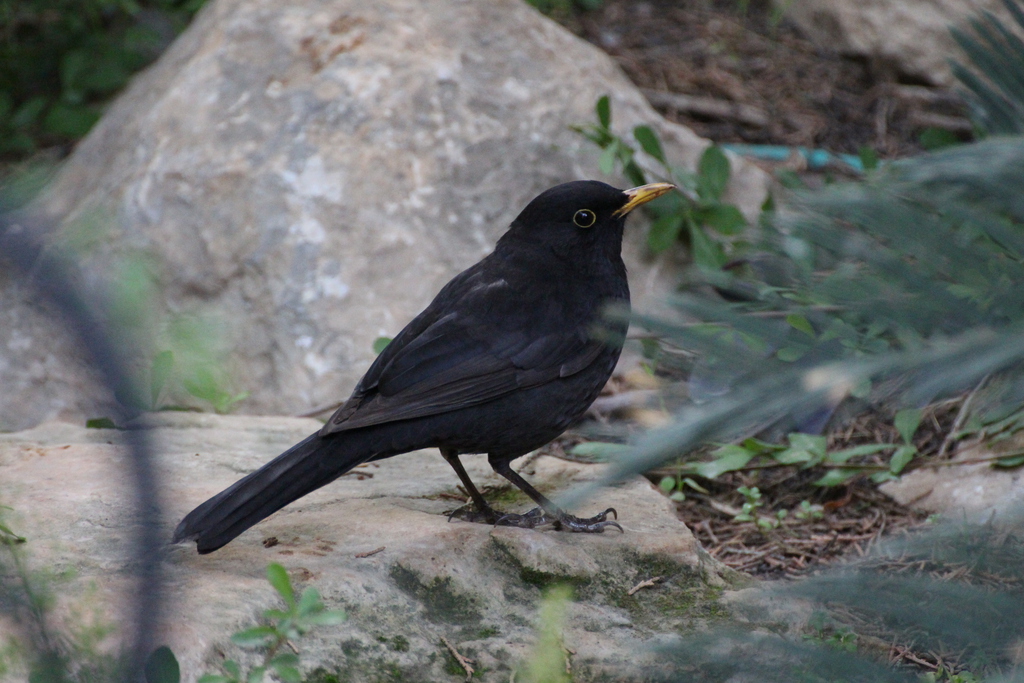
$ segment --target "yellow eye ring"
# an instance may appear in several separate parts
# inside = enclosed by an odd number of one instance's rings
[[[583,228],[588,228],[594,225],[596,221],[596,215],[593,211],[586,209],[581,209],[574,214],[573,221],[576,226]]]

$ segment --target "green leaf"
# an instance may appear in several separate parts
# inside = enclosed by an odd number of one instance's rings
[[[798,448],[789,448],[780,452],[772,453],[771,457],[781,464],[789,465],[811,463],[815,463],[820,459],[806,449]]]
[[[873,454],[894,448],[893,444],[867,444],[853,447],[829,453],[827,459],[830,463],[841,464],[854,457]]]
[[[711,240],[699,226],[691,220],[688,224],[692,250],[692,258],[697,265],[709,270],[719,270],[726,261],[725,255],[720,245]]]
[[[283,665],[273,666],[273,668],[278,678],[285,683],[302,683],[302,677],[299,671],[296,667]]]
[[[295,595],[290,580],[286,571],[280,564],[274,563],[270,563],[267,568],[267,579],[290,608],[294,607],[295,603]]]
[[[1024,454],[1021,455],[1011,456],[1000,458],[994,462],[994,466],[1008,468],[1017,467],[1024,464]]]
[[[858,150],[858,155],[865,171],[868,172],[875,170],[878,166],[879,162],[879,158],[877,152],[873,149],[867,146],[863,146]]]
[[[913,459],[917,453],[916,447],[909,445],[898,448],[890,460],[890,472],[897,476]]]
[[[241,680],[241,669],[237,662],[233,660],[225,660],[222,665],[232,678],[236,680]]]
[[[790,314],[785,317],[787,323],[796,330],[803,332],[812,338],[816,338],[815,330],[808,320],[803,315],[795,314]]]
[[[307,587],[302,593],[299,599],[296,611],[299,616],[304,616],[313,612],[323,609],[319,592],[313,587]]]
[[[668,494],[676,488],[676,481],[677,481],[675,477],[666,476],[661,479],[659,483],[659,487],[664,493]]]
[[[747,227],[747,222],[741,211],[734,205],[717,203],[700,209],[696,214],[696,219],[702,224],[713,229],[720,234],[728,236],[739,234]]]
[[[287,652],[276,655],[269,663],[269,665],[275,668],[279,666],[297,666],[299,663],[299,657],[295,654],[290,652]]]
[[[586,442],[575,445],[570,451],[571,454],[581,456],[592,457],[598,460],[607,460],[623,454],[629,451],[629,446],[623,444],[600,442]]]
[[[164,351],[154,356],[151,367],[150,378],[151,376],[151,407],[154,409],[158,408],[159,396],[169,377],[174,364],[174,354],[170,351]]]
[[[73,104],[57,102],[49,111],[43,120],[43,128],[50,133],[76,139],[83,137],[89,131],[99,118],[99,113],[90,106],[85,104]]]
[[[26,538],[18,535],[11,529],[7,526],[3,524],[0,524],[0,543],[9,544],[13,543],[18,544],[26,542]]]
[[[730,163],[726,155],[718,145],[711,145],[703,153],[698,164],[698,193],[703,200],[710,201],[719,201],[728,183],[731,173]]]
[[[144,675],[146,683],[179,683],[181,678],[179,663],[170,648],[166,646],[161,646],[154,650],[147,659],[144,666]]]
[[[343,623],[347,620],[347,614],[341,610],[326,610],[309,615],[304,621],[311,626],[328,626],[337,625]]]
[[[780,444],[774,444],[752,437],[751,437],[744,440],[741,445],[745,448],[756,453],[769,453],[784,450],[787,448]]]
[[[705,494],[710,494],[709,490],[708,490],[700,485],[690,477],[685,477],[681,480],[683,484],[693,489]]]
[[[817,486],[826,487],[841,485],[853,477],[861,473],[860,469],[831,469],[822,477],[813,483]]]
[[[231,636],[231,640],[234,644],[245,647],[256,647],[263,646],[276,639],[277,633],[275,629],[269,626],[257,626],[237,632]]]
[[[373,352],[377,355],[381,354],[393,340],[393,339],[389,337],[382,336],[375,339],[372,346]]]
[[[920,424],[923,414],[920,409],[904,409],[897,413],[894,420],[894,425],[905,443],[910,443]]]
[[[648,126],[642,125],[635,127],[633,133],[634,137],[644,151],[648,154],[664,164],[666,161],[658,135]]]
[[[218,674],[204,674],[198,678],[197,683],[234,683],[238,678],[231,678]]]
[[[696,473],[709,479],[714,479],[724,473],[739,470],[746,466],[756,454],[740,446],[734,445],[727,445],[715,450],[712,454],[716,459],[709,462],[695,463],[694,468]]]
[[[249,674],[246,678],[247,683],[262,683],[265,674],[266,668],[265,666],[259,666],[251,670]]]
[[[606,175],[611,175],[614,171],[619,152],[619,144],[617,140],[612,142],[609,146],[604,149],[599,159],[599,168],[601,172]]]
[[[934,127],[930,127],[924,129],[918,136],[918,142],[926,151],[935,151],[944,148],[960,144],[960,141],[954,133],[948,130]]]
[[[88,419],[85,424],[86,428],[91,429],[119,429],[113,421],[113,420],[107,417]]]
[[[654,253],[662,253],[677,243],[684,221],[683,215],[677,213],[669,213],[658,218],[652,223],[647,240],[649,249]]]
[[[775,355],[780,360],[784,362],[793,362],[798,360],[806,354],[807,348],[785,347],[778,350]]]
[[[611,109],[610,100],[608,95],[602,95],[597,101],[595,109],[599,122],[602,128],[607,129],[610,127],[611,121]]]

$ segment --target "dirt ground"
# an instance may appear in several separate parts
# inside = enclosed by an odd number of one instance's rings
[[[918,135],[928,128],[951,129],[964,139],[970,134],[961,100],[952,92],[893,82],[890,75],[873,73],[868,64],[846,58],[812,44],[764,1],[753,0],[744,12],[740,0],[605,0],[600,9],[555,17],[568,28],[609,53],[665,116],[716,142],[767,144],[820,148],[839,153],[855,153],[867,146],[884,159],[918,154],[922,149]],[[671,93],[706,100],[673,107]]]

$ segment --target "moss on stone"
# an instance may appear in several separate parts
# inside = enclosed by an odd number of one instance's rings
[[[390,576],[400,588],[418,600],[424,605],[427,617],[432,620],[459,624],[475,622],[481,620],[481,614],[475,597],[459,593],[451,577],[435,577],[425,583],[416,572],[398,563],[391,568]]]

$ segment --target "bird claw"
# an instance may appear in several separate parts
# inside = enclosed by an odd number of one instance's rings
[[[473,505],[467,505],[451,511],[448,516],[449,523],[455,518],[465,521],[475,523],[491,524],[492,525],[499,523],[503,517],[501,513],[490,508],[482,511],[477,508]]]
[[[614,508],[610,508],[590,518],[578,518],[561,511],[553,515],[538,507],[524,514],[507,514],[497,519],[494,526],[509,526],[534,529],[546,525],[551,525],[556,529],[563,529],[574,532],[585,533],[602,533],[606,527],[613,527],[624,533],[624,529],[615,521],[608,521],[607,517],[610,512],[617,520],[617,512]]]

